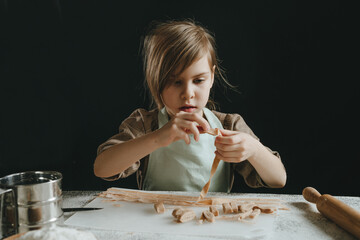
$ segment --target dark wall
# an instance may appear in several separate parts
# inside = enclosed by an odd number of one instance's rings
[[[352,7],[340,1],[314,1],[307,3],[300,1],[133,1],[61,1],[1,0],[0,67],[1,120],[0,125],[0,176],[26,170],[56,170],[64,173],[63,190],[104,190],[110,186],[115,186],[136,188],[135,176],[116,182],[106,182],[93,176],[92,167],[98,145],[114,134],[122,120],[138,107],[149,107],[143,84],[142,64],[139,49],[141,37],[151,20],[194,18],[215,33],[220,57],[230,82],[238,86],[241,93],[216,91],[215,98],[220,105],[220,111],[240,113],[264,144],[280,152],[288,174],[287,186],[281,190],[249,189],[239,177],[234,191],[253,192],[301,193],[302,189],[309,185],[317,187],[319,191],[336,195],[360,195],[359,176],[357,168],[360,157],[358,146],[358,119],[359,88],[354,86],[358,78],[354,57],[358,42],[355,37],[358,27],[351,11]]]

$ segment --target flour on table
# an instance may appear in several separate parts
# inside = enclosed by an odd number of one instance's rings
[[[56,226],[50,226],[52,227],[47,227],[36,230],[30,231],[25,234],[18,239],[20,240],[96,240],[95,236],[90,232],[78,231],[80,230],[75,229]]]

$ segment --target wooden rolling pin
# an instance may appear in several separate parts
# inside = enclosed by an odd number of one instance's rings
[[[305,187],[302,193],[304,198],[308,201],[315,204],[320,213],[337,224],[338,225],[359,239],[360,239],[360,213],[355,210],[341,201],[328,194],[321,195],[317,190],[311,187]]]

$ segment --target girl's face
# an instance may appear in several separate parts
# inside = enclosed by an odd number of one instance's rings
[[[164,89],[161,94],[163,102],[169,115],[172,116],[181,111],[199,114],[201,117],[203,113],[202,110],[206,105],[208,101],[210,90],[213,84],[214,78],[214,67],[211,68],[208,60],[208,56],[206,54],[205,56],[194,62],[179,75],[175,75],[170,78],[169,83]]]

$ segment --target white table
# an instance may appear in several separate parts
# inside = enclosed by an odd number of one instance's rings
[[[304,239],[308,240],[319,239],[340,239],[338,240],[357,239],[321,215],[317,210],[315,205],[305,201],[301,195],[271,194],[243,194],[234,194],[237,196],[255,198],[264,198],[269,197],[283,200],[290,209],[289,211],[282,211],[275,216],[274,228],[272,233],[270,239],[284,240]],[[162,240],[162,239],[181,240],[188,239],[186,240],[209,239],[209,237],[189,236],[181,235],[177,236],[164,234],[150,233],[138,233],[134,232],[130,233],[115,231],[92,229],[83,229],[91,232],[96,236],[98,240],[130,240],[139,239]],[[93,200],[100,191],[63,191],[63,207],[81,207]],[[360,197],[352,197],[334,196],[337,198],[360,212]],[[64,220],[68,219],[73,213],[65,213]],[[211,239],[221,239],[216,237]]]

